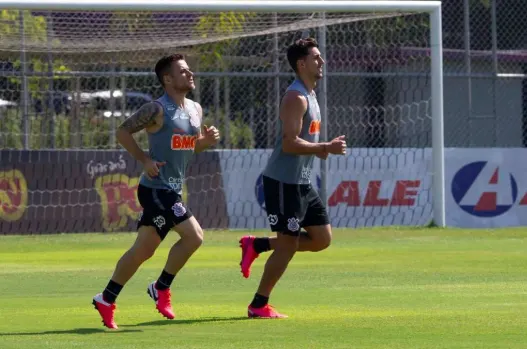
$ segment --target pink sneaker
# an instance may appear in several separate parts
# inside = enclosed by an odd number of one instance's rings
[[[255,238],[254,236],[244,236],[239,240],[240,246],[242,250],[242,256],[240,264],[242,273],[245,278],[249,278],[251,270],[251,266],[255,259],[259,257],[259,255],[254,249],[253,245]]]
[[[103,299],[102,292],[93,297],[92,303],[97,311],[98,311],[102,319],[103,324],[108,328],[113,329],[118,329],[118,327],[114,320],[114,315],[116,307],[115,303],[110,304]]]
[[[257,308],[251,307],[249,304],[248,309],[248,317],[251,318],[288,318],[288,316],[287,315],[278,313],[271,305],[268,304],[263,307],[259,308]]]
[[[168,319],[174,319],[175,316],[171,304],[171,296],[170,289],[163,290],[159,290],[155,287],[156,281],[155,281],[148,285],[147,291],[148,295],[155,301],[157,311]]]

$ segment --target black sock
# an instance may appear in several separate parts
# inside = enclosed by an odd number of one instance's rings
[[[116,299],[123,287],[123,286],[117,283],[112,280],[110,280],[107,286],[103,292],[103,297],[104,301],[105,301],[111,304],[111,303],[115,303]]]
[[[270,246],[270,242],[269,238],[265,237],[263,238],[255,238],[253,242],[253,247],[256,253],[260,253],[268,251],[271,249]]]
[[[251,302],[250,306],[256,308],[261,308],[268,304],[268,302],[269,298],[258,294],[257,292],[254,297],[252,302]]]
[[[163,270],[156,283],[155,286],[157,290],[164,290],[169,289],[175,277],[175,275],[170,274],[164,270]]]

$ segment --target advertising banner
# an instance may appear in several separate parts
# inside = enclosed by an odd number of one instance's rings
[[[431,149],[382,148],[376,149],[360,149],[349,149],[346,156],[331,156],[328,160],[327,184],[328,194],[328,209],[332,225],[336,227],[351,227],[397,225],[425,225],[431,220],[432,214],[431,179]],[[219,156],[222,170],[230,228],[247,229],[265,229],[269,228],[265,206],[262,179],[262,174],[272,150],[233,150],[221,152]],[[318,190],[321,184],[320,171],[320,160],[316,159],[312,176],[312,182]]]
[[[135,195],[142,167],[124,151],[0,151],[0,234],[36,234],[90,232],[135,231],[137,218],[142,210]],[[336,227],[366,227],[396,225],[421,226],[428,224],[432,218],[432,174],[431,149],[394,148],[364,149],[349,149],[347,156],[331,156],[327,162],[327,201],[331,224]],[[520,160],[527,158],[527,148],[507,148],[463,149],[445,149],[446,180],[445,184],[447,225],[456,227],[485,228],[527,225],[527,162]],[[269,229],[265,207],[262,174],[270,154],[271,150],[224,150],[206,152],[196,155],[190,164],[184,188],[184,199],[204,229]],[[317,190],[321,188],[320,160],[316,159],[311,181]]]
[[[0,234],[30,234],[120,231],[135,231],[137,218],[141,211],[136,192],[142,166],[125,152],[119,151],[0,151]],[[196,155],[189,167],[189,176],[184,187],[184,198],[192,211],[204,228],[227,228],[228,218],[223,190],[219,160],[217,152],[204,152]]]
[[[447,225],[459,227],[480,228],[488,228],[518,226],[527,226],[527,160],[527,149],[521,148],[468,148],[466,149],[448,149],[446,153],[446,187]]]

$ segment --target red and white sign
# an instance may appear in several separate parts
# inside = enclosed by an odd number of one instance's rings
[[[336,227],[354,227],[388,225],[427,225],[432,217],[430,152],[422,149],[412,149],[350,149],[345,157],[329,156],[327,181],[328,211],[332,225]],[[271,153],[271,150],[234,150],[221,152],[220,156],[230,224],[231,229],[268,229],[267,216],[263,199],[263,188],[261,182],[261,175]],[[312,182],[317,189],[320,182],[320,161],[316,159],[312,176]]]
[[[448,226],[479,228],[491,228],[527,225],[527,162],[522,160],[527,158],[527,148],[470,148],[468,149],[447,149],[446,154],[446,217]]]
[[[328,198],[328,209],[332,225],[336,227],[351,227],[395,225],[422,226],[429,223],[433,216],[432,168],[431,149],[393,148],[374,149],[361,148],[348,150],[347,156],[330,156],[328,160],[327,188]],[[445,153],[445,168],[446,220],[447,226],[478,228],[527,226],[527,148],[446,148]],[[221,152],[220,157],[231,228],[250,229],[268,229],[261,180],[261,174],[271,153],[270,150],[235,150]],[[312,182],[317,188],[320,181],[320,166],[317,158],[312,175]]]
[[[353,207],[364,206],[377,206],[381,207],[396,206],[414,206],[422,180],[396,180],[394,189],[388,197],[382,197],[381,192],[386,185],[387,181],[374,180],[368,181],[365,196],[360,196],[360,185],[359,181],[353,180],[342,181],[328,199],[328,206],[333,207],[342,204]]]

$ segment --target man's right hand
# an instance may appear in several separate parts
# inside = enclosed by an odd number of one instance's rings
[[[327,152],[338,155],[345,155],[346,153],[346,145],[345,136],[343,135],[338,137],[337,137],[330,142],[326,147]]]
[[[154,161],[149,158],[145,160],[143,164],[144,168],[144,172],[146,176],[150,179],[151,179],[158,176],[160,167],[166,164],[166,162],[162,162]]]

